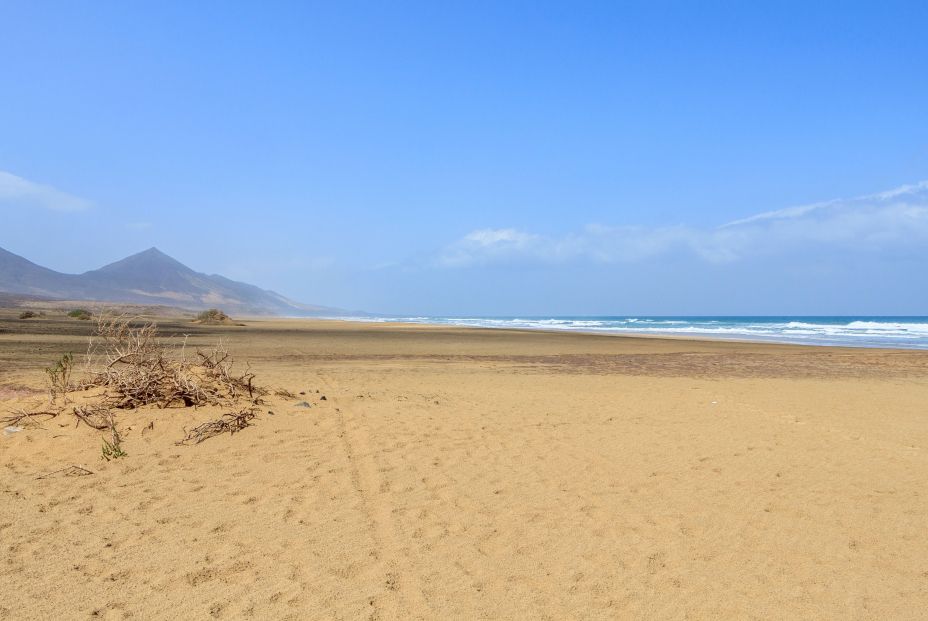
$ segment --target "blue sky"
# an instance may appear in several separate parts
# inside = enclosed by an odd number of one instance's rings
[[[230,3],[6,2],[0,5],[0,246],[59,271],[81,272],[153,245],[200,271],[246,280],[305,302],[402,314],[928,314],[928,187],[919,184],[928,177],[928,4],[923,2],[361,3]]]

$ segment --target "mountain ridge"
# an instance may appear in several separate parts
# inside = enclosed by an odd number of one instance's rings
[[[251,284],[232,280],[217,274],[210,275],[196,271],[154,247],[80,274],[68,274],[48,269],[0,247],[0,292],[61,299],[168,305],[197,310],[215,307],[237,314],[306,316],[345,315],[346,311],[330,307],[306,304],[291,300],[280,294]]]

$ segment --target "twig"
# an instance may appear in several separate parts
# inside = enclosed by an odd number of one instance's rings
[[[50,411],[28,412],[24,410],[19,410],[19,412],[11,416],[1,419],[0,420],[0,424],[7,426],[14,426],[19,424],[28,419],[35,427],[42,428],[41,424],[32,417],[37,416],[46,416],[50,419],[56,417],[60,412]]]
[[[190,430],[183,439],[174,444],[179,445],[198,444],[205,440],[226,432],[233,434],[251,425],[251,420],[256,417],[255,409],[246,409],[239,412],[227,413],[218,419],[204,423]]]
[[[86,406],[78,406],[73,409],[74,415],[90,427],[97,430],[105,430],[113,428],[112,416],[108,409],[97,406],[84,407]],[[104,422],[95,421],[93,419],[101,416],[105,418]]]
[[[36,477],[36,480],[49,478],[57,474],[61,473],[65,476],[71,477],[76,476],[85,476],[94,474],[93,472],[84,468],[74,465],[73,465]]]

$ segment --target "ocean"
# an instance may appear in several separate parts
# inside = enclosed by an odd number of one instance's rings
[[[753,317],[711,316],[597,316],[509,317],[454,317],[418,316],[414,317],[363,317],[353,318],[362,321],[387,322],[411,322],[444,325],[549,330],[621,334],[640,334],[688,336],[829,346],[883,347],[917,349],[928,349],[928,316],[759,316]]]

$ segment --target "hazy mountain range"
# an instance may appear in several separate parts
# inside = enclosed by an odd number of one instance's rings
[[[66,274],[40,266],[22,257],[0,248],[0,292],[69,300],[103,301],[152,305],[164,305],[196,310],[216,307],[229,313],[242,314],[302,316],[324,315],[328,316],[348,314],[340,309],[304,304],[290,300],[279,294],[250,284],[234,281],[219,275],[207,275],[193,270],[153,247],[147,250],[91,271],[80,274]]]

